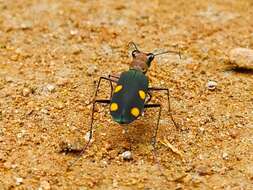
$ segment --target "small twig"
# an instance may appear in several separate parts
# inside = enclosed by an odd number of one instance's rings
[[[171,151],[175,153],[181,157],[182,158],[183,158],[183,154],[175,147],[166,139],[163,139],[165,140],[161,141],[162,144],[171,149]]]

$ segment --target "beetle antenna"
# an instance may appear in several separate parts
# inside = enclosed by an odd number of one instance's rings
[[[131,47],[129,46],[133,46],[135,50],[139,51],[139,49],[138,49],[136,44],[135,43],[131,41],[132,42],[129,42],[128,46]]]
[[[178,51],[173,51],[169,50],[167,51],[155,54],[153,55],[155,56],[163,54],[171,53],[178,54],[181,60],[181,52],[180,51],[176,52]]]

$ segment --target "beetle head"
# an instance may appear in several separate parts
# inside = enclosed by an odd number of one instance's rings
[[[155,56],[153,53],[145,53],[140,51],[136,49],[136,50],[133,51],[132,54],[133,59],[131,64],[130,67],[134,69],[140,70],[144,73],[146,73],[148,69],[151,65],[151,63],[153,60]]]
[[[131,63],[130,68],[140,70],[144,73],[146,73],[151,65],[151,62],[154,60],[155,56],[168,53],[174,53],[179,54],[180,58],[181,58],[180,52],[170,51],[166,51],[159,53],[145,53],[139,50],[134,42],[130,42],[129,45],[132,45],[134,48],[133,52],[132,50],[132,55],[133,59]]]

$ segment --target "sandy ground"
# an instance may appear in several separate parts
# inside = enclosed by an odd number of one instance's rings
[[[171,1],[156,0],[152,1],[72,0],[0,0],[0,7],[0,189],[37,189],[41,190],[60,189],[186,189],[253,189],[253,70],[235,70],[230,63],[227,56],[230,49],[238,47],[253,48],[253,4],[251,0]],[[154,101],[163,104],[163,111],[158,135],[157,156],[164,174],[162,175],[153,156],[150,140],[156,121],[156,110],[148,110],[143,117],[129,126],[128,139],[122,127],[112,121],[107,106],[97,106],[94,140],[83,157],[68,170],[66,166],[77,157],[77,153],[85,143],[85,134],[89,127],[92,99],[99,76],[106,76],[111,73],[117,74],[128,69],[131,60],[127,44],[131,41],[136,42],[141,50],[151,52],[156,49],[181,50],[182,58],[169,54],[157,57],[148,73],[151,86],[169,87],[171,94],[171,105],[175,119],[180,126],[180,131],[174,127],[166,111],[167,104],[165,95],[161,93],[156,95]],[[107,97],[111,89],[104,82],[99,93],[99,98]],[[133,160],[124,161],[121,155],[123,151],[131,149]],[[218,84],[214,90],[209,90],[206,85],[209,81],[214,81]],[[64,151],[64,146],[74,151]]]

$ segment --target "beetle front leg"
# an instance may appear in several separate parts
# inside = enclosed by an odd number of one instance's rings
[[[110,82],[111,93],[110,94],[110,98],[111,100],[113,89],[113,87],[112,82],[117,83],[118,80],[112,79],[113,76],[111,75],[110,74],[108,78],[106,77],[100,77],[97,85],[94,97],[94,101],[95,100],[99,90],[100,85],[102,80],[105,80]],[[115,76],[114,78],[116,78]]]

